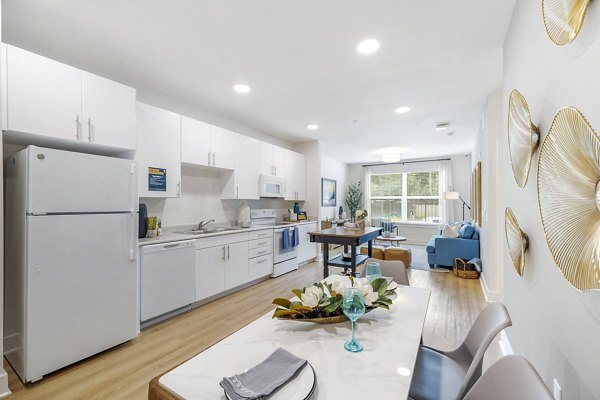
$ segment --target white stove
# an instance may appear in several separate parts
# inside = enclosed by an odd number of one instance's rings
[[[294,246],[284,247],[284,235],[289,235],[290,239],[290,246],[292,243],[293,231],[296,225],[295,223],[277,222],[276,211],[273,209],[256,209],[251,211],[252,226],[258,226],[262,225],[275,226],[273,238],[273,253],[274,271],[271,277],[276,277],[298,269],[297,255],[299,243]]]

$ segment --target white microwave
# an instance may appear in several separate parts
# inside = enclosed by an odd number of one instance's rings
[[[267,175],[260,175],[259,180],[259,187],[260,197],[281,198],[285,197],[285,178]]]

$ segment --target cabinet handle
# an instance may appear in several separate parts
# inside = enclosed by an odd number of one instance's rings
[[[264,246],[268,244],[269,243],[263,242],[257,243],[258,246],[261,247],[259,246]]]
[[[239,186],[236,186],[236,199],[239,199]]]
[[[277,176],[277,167],[275,164],[275,176]]]
[[[207,165],[209,165],[210,167],[211,163],[211,153],[209,150],[208,154],[208,158]]]
[[[88,118],[88,123],[87,121],[88,129],[88,140],[91,144],[93,142],[92,137],[92,127],[91,118]]]
[[[226,246],[223,246],[223,261],[226,261]]]
[[[230,247],[231,246],[227,245],[227,260],[230,260]]]
[[[176,195],[180,195],[181,193],[181,182],[178,182],[176,186]]]
[[[267,250],[263,250],[256,253],[259,255],[266,254],[267,252]]]
[[[259,264],[263,263],[267,261],[267,259],[263,259],[261,260],[256,262],[256,264]]]
[[[215,152],[213,152],[212,157],[212,166],[215,166]]]
[[[78,114],[76,117],[75,123],[76,121],[76,138],[79,142],[81,140],[80,135],[80,118]]]

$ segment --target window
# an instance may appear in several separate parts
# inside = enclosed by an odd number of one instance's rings
[[[371,201],[371,217],[387,219],[397,222],[416,222],[439,223],[439,171],[427,171],[425,172],[395,173],[389,174],[371,175],[370,189]]]

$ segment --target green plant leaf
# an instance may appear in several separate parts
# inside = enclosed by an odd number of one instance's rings
[[[333,312],[339,308],[342,304],[343,302],[343,298],[339,297],[335,297],[337,298],[332,298],[332,299],[329,305],[325,307],[321,307],[323,312],[328,314]]]
[[[382,278],[377,278],[379,279],[376,279],[371,282],[371,286],[372,286],[374,291],[378,293],[380,297],[385,295],[385,293],[387,290],[388,284],[386,279]]]
[[[275,318],[281,316],[289,315],[293,315],[298,314],[298,312],[291,310],[287,310],[279,308],[274,311],[272,318]]]
[[[286,309],[288,309],[290,308],[292,303],[290,300],[282,298],[275,298],[271,303],[282,307]]]
[[[304,291],[299,289],[295,289],[291,291],[296,295],[296,297],[299,299],[301,299],[301,295],[305,292]]]
[[[291,304],[290,310],[295,311],[312,311],[313,309],[312,307],[304,306],[300,304],[293,304],[292,306]]]

